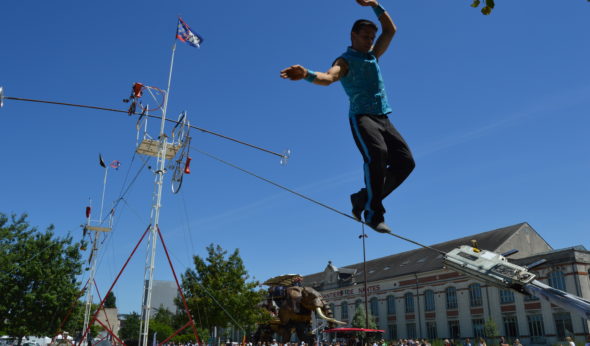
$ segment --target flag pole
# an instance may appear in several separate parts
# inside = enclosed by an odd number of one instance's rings
[[[163,109],[163,114],[161,126],[161,134],[165,133],[164,132],[164,128],[165,120],[167,109],[168,101],[170,93],[172,75],[174,62],[176,46],[177,41],[175,37],[173,48],[172,46],[172,54],[169,72],[167,87],[166,92]]]
[[[172,74],[176,47],[176,37],[173,47],[168,79],[168,85],[165,93],[164,104],[162,110],[161,126],[159,136],[160,145],[158,150],[157,163],[158,168],[155,172],[156,176],[154,187],[152,211],[151,218],[150,235],[148,241],[148,249],[146,259],[144,275],[144,287],[142,301],[142,318],[140,325],[139,346],[148,346],[149,328],[149,324],[152,307],[151,304],[154,272],[155,268],[156,244],[157,237],[156,236],[159,225],[159,221],[162,193],[163,181],[165,170],[166,155],[168,142],[165,133],[165,128],[167,108],[170,91]]]
[[[103,223],[102,222],[103,218],[102,220],[104,202],[106,186],[107,182],[108,170],[109,165],[108,164],[105,168],[105,170],[103,182],[103,187],[101,200],[101,204],[99,218],[99,222]]]

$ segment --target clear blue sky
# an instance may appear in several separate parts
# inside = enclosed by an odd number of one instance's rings
[[[498,1],[492,16],[483,16],[466,1],[383,1],[398,26],[398,33],[380,63],[394,112],[390,118],[413,149],[417,166],[410,178],[386,200],[387,220],[396,233],[430,244],[527,221],[555,248],[588,243],[590,195],[590,45],[588,27],[590,5],[586,0],[557,1]],[[148,1],[139,2],[11,1],[4,3],[0,12],[0,81],[8,96],[43,99],[121,108],[133,81],[165,88],[178,14],[205,39],[201,49],[178,45],[169,108],[170,117],[187,109],[192,124],[277,151],[294,150],[289,166],[279,166],[278,158],[193,130],[193,145],[343,211],[349,212],[349,194],[362,186],[361,157],[352,140],[347,119],[348,102],[340,85],[324,87],[279,79],[279,70],[294,63],[322,71],[348,46],[350,25],[358,18],[375,19],[372,11],[348,0],[282,2],[270,1]],[[181,195],[170,195],[167,175],[160,225],[179,273],[212,242],[230,251],[238,247],[250,274],[260,281],[282,273],[314,273],[322,270],[330,259],[337,267],[362,261],[359,224],[194,152],[191,176],[187,176]],[[0,212],[30,214],[30,222],[42,229],[53,223],[59,236],[70,232],[79,240],[88,198],[93,198],[96,212],[102,186],[102,171],[96,160],[100,151],[108,161],[121,160],[121,169],[110,172],[106,198],[108,206],[119,194],[127,173],[130,181],[139,168],[137,159],[129,169],[136,142],[135,119],[117,113],[8,101],[0,111],[2,162]],[[113,233],[103,245],[97,281],[104,294],[149,222],[154,175],[144,169],[117,211]],[[145,249],[143,244],[114,290],[122,312],[139,311]],[[416,248],[412,244],[370,231],[366,251],[369,259]],[[159,248],[155,279],[171,280],[163,250]],[[160,124],[151,120],[150,128],[154,137]]]

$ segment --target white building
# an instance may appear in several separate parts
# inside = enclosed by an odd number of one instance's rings
[[[489,318],[495,321],[499,333],[511,339],[519,338],[523,344],[550,344],[564,340],[566,336],[572,336],[578,341],[584,341],[590,326],[590,322],[573,313],[542,300],[487,285],[471,278],[443,268],[442,255],[425,247],[410,251],[367,261],[367,285],[369,312],[375,317],[379,328],[385,330],[385,337],[390,340],[402,338],[445,338],[462,339],[482,336],[484,324]],[[480,248],[500,253],[516,248],[520,252],[508,258],[520,265],[530,264],[543,257],[547,262],[533,269],[538,280],[590,301],[590,252],[582,246],[554,250],[527,222],[515,225],[482,233],[430,246],[445,252],[462,245],[469,245],[472,239],[477,240]],[[304,284],[321,292],[331,306],[335,318],[351,323],[357,306],[364,305],[364,282],[363,263],[348,265],[339,268],[329,262],[323,272],[305,276]]]

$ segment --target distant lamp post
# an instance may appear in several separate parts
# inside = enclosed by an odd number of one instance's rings
[[[364,228],[364,223],[362,226],[362,234],[358,236],[360,240],[362,237],[363,251],[363,263],[364,285],[364,294],[365,316],[365,328],[367,328],[368,330],[369,325],[368,308],[368,304],[367,281],[366,258],[366,253],[365,240],[369,236],[365,233]]]

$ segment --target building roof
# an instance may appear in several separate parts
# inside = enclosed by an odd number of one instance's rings
[[[367,274],[367,282],[371,282],[415,273],[426,272],[443,268],[442,255],[427,248],[419,248],[417,249],[375,259],[366,262]],[[495,251],[518,231],[524,228],[533,229],[525,222],[518,224],[468,236],[429,246],[445,253],[461,245],[467,245],[471,244],[471,240],[476,240],[480,248],[492,251]],[[363,262],[344,266],[344,268],[338,268],[338,272],[355,272],[351,281],[342,282],[340,285],[334,284],[325,283],[325,271],[304,276],[304,284],[311,286],[317,289],[329,289],[346,286],[364,281]],[[331,261],[326,269],[329,270],[332,265]]]
[[[512,262],[518,265],[523,266],[529,265],[539,260],[546,260],[552,266],[559,265],[563,263],[573,263],[578,261],[582,255],[588,258],[581,260],[585,262],[590,258],[590,252],[582,245],[577,245],[575,246],[538,253],[528,257],[519,259],[508,259]],[[542,264],[532,269],[533,270],[537,270],[547,266],[547,265]]]

